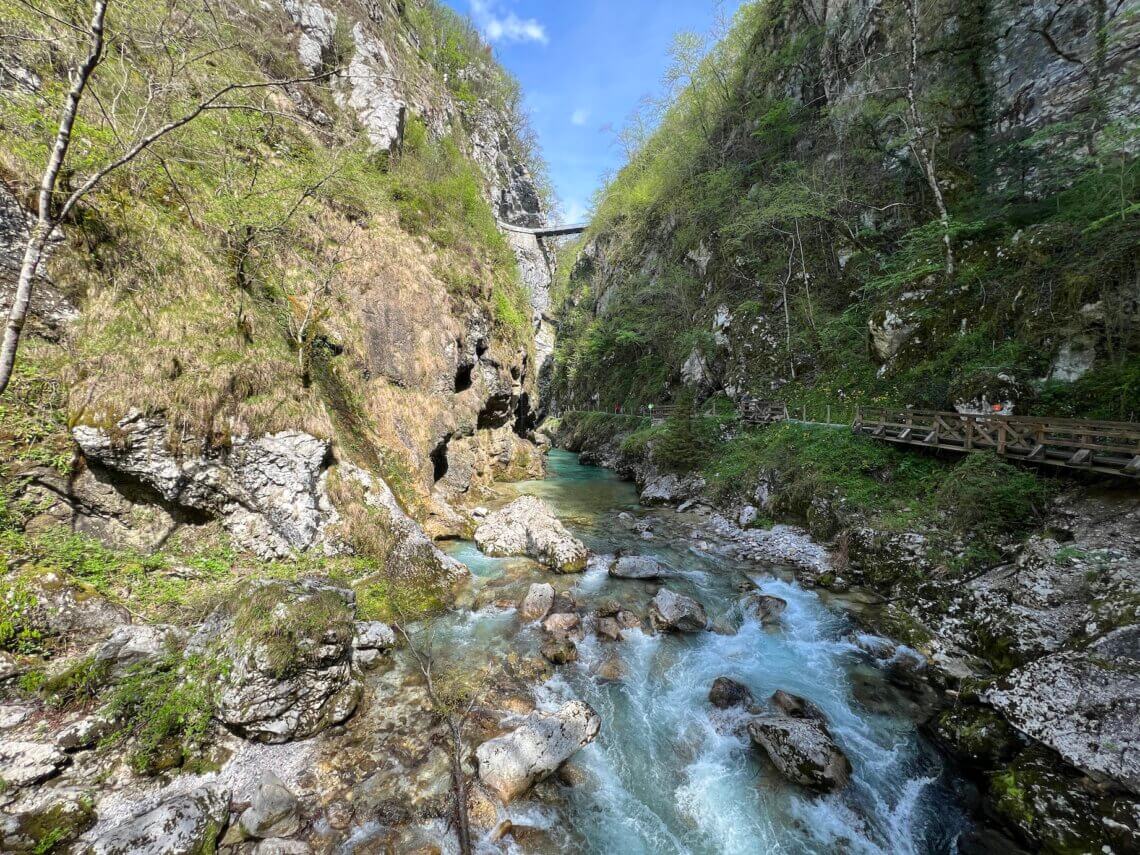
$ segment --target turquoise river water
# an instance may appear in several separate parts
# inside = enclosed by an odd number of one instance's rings
[[[531,799],[510,806],[516,824],[538,830],[533,843],[507,843],[517,851],[555,851],[626,855],[658,853],[953,853],[968,821],[958,795],[960,787],[906,713],[914,707],[848,639],[856,628],[842,606],[796,584],[785,568],[724,559],[694,528],[701,520],[672,510],[640,508],[634,487],[605,470],[580,465],[574,455],[557,451],[549,455],[549,478],[512,486],[519,492],[542,496],[593,553],[653,554],[682,575],[667,585],[702,601],[717,631],[678,635],[634,634],[623,642],[600,643],[588,631],[577,662],[560,667],[554,677],[535,689],[540,708],[553,708],[573,697],[587,701],[603,719],[600,737],[571,760],[578,778],[575,786],[560,788],[560,799]],[[609,578],[604,558],[577,577],[558,577],[525,560],[488,559],[467,542],[455,542],[448,550],[469,566],[476,578],[470,606],[445,619],[441,628],[452,654],[471,661],[537,649],[542,640],[537,625],[521,625],[512,606],[534,580],[552,581],[559,590],[570,590],[585,615],[600,598],[618,598],[643,614],[656,585]],[[736,711],[716,711],[708,701],[709,686],[721,674],[746,683],[761,704],[778,688],[806,697],[826,713],[832,733],[854,767],[849,785],[837,793],[820,797],[786,782],[749,743]],[[765,628],[738,607],[744,580],[789,601],[779,626]]]

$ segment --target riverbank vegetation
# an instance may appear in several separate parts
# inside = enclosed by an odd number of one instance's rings
[[[1121,87],[1132,20],[1123,11],[1098,20],[1065,20],[1067,65],[1043,48],[1036,74],[1063,75],[1079,94],[1053,105],[1059,119],[998,119],[998,110],[1013,111],[997,77],[998,53],[1037,49],[1033,16],[999,25],[990,3],[929,0],[913,33],[900,2],[873,23],[879,49],[859,63],[847,62],[842,33],[854,11],[843,10],[825,27],[799,4],[762,0],[745,5],[720,40],[704,53],[692,38],[679,39],[665,99],[628,128],[629,162],[600,193],[581,257],[567,276],[554,381],[555,393],[567,403],[596,399],[602,409],[674,400],[686,386],[706,395],[719,390],[838,411],[862,403],[949,409],[959,401],[1012,400],[1020,412],[1121,420],[1140,418],[1140,332],[1135,309],[1140,231],[1140,167],[1135,156],[1136,121]],[[939,194],[932,193],[921,149],[928,148]],[[918,66],[908,74],[906,58],[914,44]],[[954,250],[952,270],[944,257],[947,239]],[[937,214],[943,197],[949,213],[944,224]]]

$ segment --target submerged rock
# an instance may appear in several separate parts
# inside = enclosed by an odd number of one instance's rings
[[[524,792],[534,783],[552,773],[572,755],[595,739],[600,729],[600,719],[593,709],[581,701],[571,701],[554,713],[536,712],[529,715],[519,727],[509,733],[483,743],[476,750],[479,779],[507,802]]]
[[[205,786],[168,797],[152,809],[128,819],[101,835],[86,850],[87,855],[203,855],[214,850],[214,845],[227,819],[230,801],[230,792],[218,786]]]
[[[524,620],[530,621],[543,619],[549,612],[554,603],[555,591],[553,586],[548,583],[534,583],[530,587],[526,596],[519,607],[519,616]]]
[[[720,676],[715,679],[709,691],[708,700],[719,709],[728,709],[734,707],[749,707],[753,702],[752,692],[743,684],[728,677]]]
[[[578,656],[577,647],[572,640],[550,640],[541,647],[541,654],[550,662],[557,665],[566,664],[577,660]]]
[[[787,601],[779,597],[758,592],[750,592],[743,600],[745,607],[753,613],[763,624],[770,624],[778,621],[788,605]]]
[[[548,615],[542,625],[544,630],[552,636],[556,641],[575,640],[581,638],[581,623],[578,614],[558,612]]]
[[[697,632],[705,629],[708,624],[708,619],[703,606],[694,599],[674,592],[666,588],[661,588],[650,604],[649,616],[654,628],[659,631]]]
[[[250,805],[240,816],[239,823],[242,831],[251,838],[273,838],[288,837],[296,833],[299,828],[299,804],[297,798],[271,770],[264,770]]]
[[[847,783],[851,765],[845,755],[832,740],[824,724],[816,720],[785,715],[767,715],[754,718],[748,725],[748,732],[753,742],[762,748],[782,775],[790,781],[816,790],[829,791],[841,788]]]
[[[609,575],[617,578],[641,580],[654,580],[674,576],[675,574],[654,557],[642,555],[618,557],[609,567]]]
[[[570,534],[546,503],[534,496],[524,496],[487,516],[476,529],[474,537],[477,544],[484,553],[494,556],[527,555],[558,572],[565,573],[579,572],[586,567],[587,553],[585,546]]]

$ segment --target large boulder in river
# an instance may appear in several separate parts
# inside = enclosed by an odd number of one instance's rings
[[[584,545],[570,534],[545,502],[535,496],[524,496],[487,515],[474,533],[476,544],[484,553],[494,556],[506,556],[523,555],[528,556],[558,572],[566,573],[579,572],[586,567],[587,551]]]
[[[580,749],[594,740],[600,730],[600,719],[593,709],[581,701],[571,701],[555,712],[535,712],[528,716],[519,727],[509,733],[483,743],[476,750],[479,779],[507,802],[526,791],[534,783],[550,774]]]
[[[696,600],[665,588],[661,588],[650,604],[649,616],[654,628],[659,631],[697,632],[706,628],[708,620],[705,610]]]
[[[742,683],[728,677],[720,676],[715,679],[710,689],[708,697],[710,702],[719,709],[728,709],[734,707],[749,707],[753,702],[752,692]]]
[[[743,602],[746,609],[750,611],[764,624],[770,624],[778,621],[787,606],[787,601],[779,597],[758,592],[752,592],[746,595]]]
[[[609,567],[609,575],[617,578],[641,580],[655,580],[675,575],[658,560],[650,556],[640,555],[618,557]]]
[[[528,590],[527,594],[519,607],[519,615],[521,619],[529,621],[534,620],[540,620],[548,614],[554,603],[555,591],[554,587],[548,583],[533,583]]]
[[[204,786],[170,796],[148,811],[126,819],[97,838],[86,851],[87,855],[204,855],[215,850],[215,844],[228,816],[230,801],[230,792],[218,786]]]
[[[834,742],[822,722],[808,718],[797,718],[785,715],[763,715],[748,723],[748,732],[753,742],[763,749],[781,774],[790,781],[815,790],[831,791],[846,785],[850,771],[850,762]]]
[[[349,590],[312,580],[296,583],[278,581],[254,583],[214,614],[191,643],[191,650],[211,650],[231,664],[219,692],[217,718],[246,738],[275,743],[311,736],[350,717],[363,693],[360,672],[354,663],[355,611],[354,594]]]

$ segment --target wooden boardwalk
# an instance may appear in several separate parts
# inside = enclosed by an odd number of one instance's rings
[[[1140,424],[1134,423],[1024,416],[1008,416],[921,410],[858,407],[851,428],[856,433],[899,444],[961,452],[992,451],[1009,458],[1072,469],[1140,478]]]
[[[873,408],[858,406],[849,427],[854,433],[897,444],[963,453],[991,451],[1010,459],[1074,470],[1107,474],[1140,480],[1140,423],[1025,416],[1009,416],[898,408]],[[738,403],[736,412],[741,421],[758,425],[789,421],[840,428],[847,425],[831,423],[830,408],[825,422],[810,421],[804,409],[797,420],[783,402],[747,400]],[[644,405],[634,412],[606,413],[658,423],[675,414],[675,405]],[[598,410],[579,410],[575,412],[605,412]],[[696,412],[695,417],[708,417]]]

